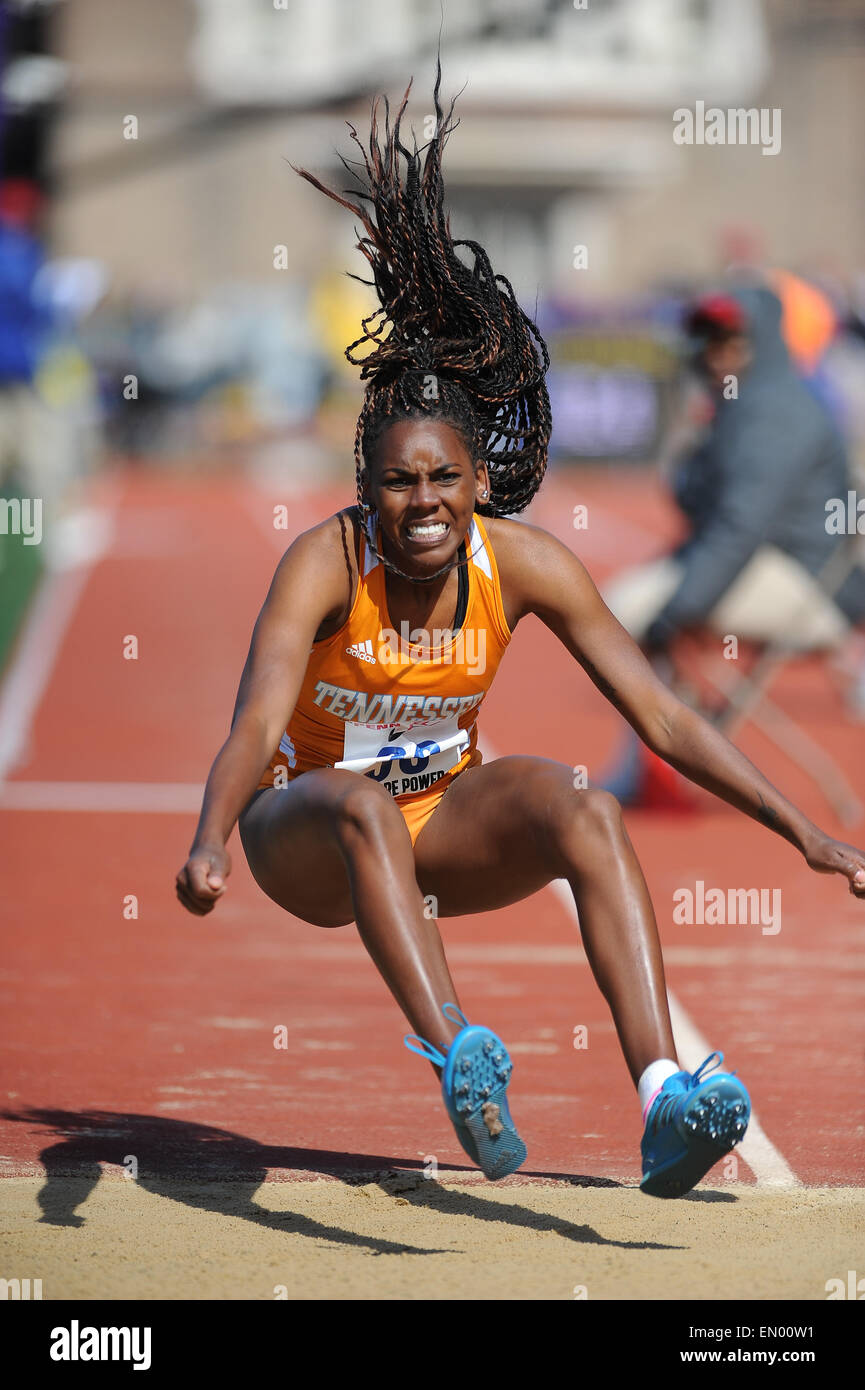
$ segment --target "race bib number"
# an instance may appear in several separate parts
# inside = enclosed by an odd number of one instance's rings
[[[442,777],[457,764],[469,745],[469,731],[459,728],[457,716],[415,729],[381,725],[366,725],[350,722],[345,725],[344,759],[333,766],[362,773],[379,782],[394,796],[424,790]]]

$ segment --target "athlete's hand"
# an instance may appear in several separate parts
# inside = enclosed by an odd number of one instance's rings
[[[177,897],[184,907],[195,915],[205,915],[213,910],[216,903],[226,890],[226,881],[231,871],[231,860],[226,847],[218,845],[194,846],[185,864],[178,874],[176,880]]]
[[[805,856],[809,867],[818,872],[826,873],[837,872],[842,873],[848,880],[851,894],[865,899],[865,854],[856,848],[826,836],[818,839],[808,850]]]

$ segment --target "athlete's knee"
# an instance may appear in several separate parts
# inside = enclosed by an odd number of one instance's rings
[[[378,840],[404,825],[403,818],[391,795],[380,785],[367,777],[349,773],[351,781],[341,788],[334,805],[334,822],[338,840],[343,847],[356,843],[360,840]]]
[[[597,856],[599,848],[620,843],[625,830],[620,804],[612,794],[600,788],[575,789],[571,785],[550,801],[546,829],[550,844],[570,862],[575,856],[584,855]]]
[[[620,803],[613,794],[601,788],[586,788],[575,790],[575,797],[573,815],[580,825],[593,833],[608,834],[619,834],[624,825]]]

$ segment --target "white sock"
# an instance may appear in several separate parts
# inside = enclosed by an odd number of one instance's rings
[[[669,1059],[661,1059],[653,1062],[646,1067],[638,1082],[638,1096],[644,1120],[651,1103],[667,1078],[682,1070],[676,1061]]]

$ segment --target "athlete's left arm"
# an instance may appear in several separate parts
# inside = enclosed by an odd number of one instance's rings
[[[516,607],[516,618],[532,611],[562,642],[599,689],[632,726],[648,747],[689,779],[770,828],[799,849],[813,870],[844,873],[855,896],[865,897],[865,853],[830,837],[793,806],[728,739],[676,697],[660,680],[634,640],[606,606],[583,565],[569,549],[543,529],[519,522],[520,541],[505,546],[509,592]]]

